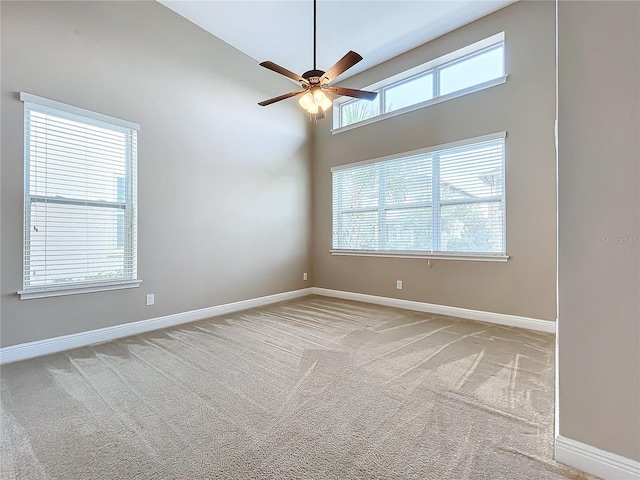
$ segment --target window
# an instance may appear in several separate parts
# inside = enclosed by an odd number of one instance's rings
[[[430,73],[416,76],[400,82],[395,83],[383,89],[385,100],[385,105],[384,112],[390,112],[401,108],[432,99],[434,96],[434,84],[433,79],[434,75],[431,71]],[[362,101],[357,102],[362,104]]]
[[[447,256],[451,257],[506,260],[505,233],[505,217],[504,132],[388,158],[332,168],[333,188],[333,254],[373,254],[412,256]]]
[[[22,298],[30,298],[137,286],[136,255],[136,166],[138,125],[22,92],[21,98],[24,102],[25,176],[24,265]]]
[[[474,44],[382,81],[364,89],[378,92],[376,99],[372,101],[353,99],[344,96],[334,102],[334,133],[385,118],[417,109],[506,82],[504,62],[504,31]]]
[[[504,76],[504,46],[502,43],[474,54],[466,56],[459,60],[443,65],[437,69],[440,81],[439,82],[440,88],[438,94],[443,96],[455,92]]]

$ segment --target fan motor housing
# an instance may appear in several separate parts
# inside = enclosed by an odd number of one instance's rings
[[[301,75],[304,78],[313,84],[321,82],[320,81],[320,80],[325,73],[324,71],[320,70],[313,69],[306,72]]]

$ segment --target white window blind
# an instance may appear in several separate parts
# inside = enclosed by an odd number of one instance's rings
[[[440,148],[423,150],[395,158],[337,167],[332,170],[333,182],[333,253],[378,253],[417,254],[506,255],[505,236],[505,217],[504,132]]]
[[[122,284],[136,280],[136,189],[137,125],[128,122],[23,93],[20,98],[24,101],[25,179],[24,261],[23,292],[69,289],[74,287]]]

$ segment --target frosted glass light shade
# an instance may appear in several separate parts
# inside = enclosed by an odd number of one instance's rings
[[[320,104],[320,107],[325,111],[327,111],[332,105],[332,101],[325,95],[324,94],[324,98]]]
[[[308,109],[311,104],[313,104],[314,100],[314,95],[310,92],[308,92],[302,96],[299,101],[300,106],[305,109]]]

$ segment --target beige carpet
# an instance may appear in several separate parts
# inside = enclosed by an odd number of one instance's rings
[[[0,454],[2,479],[505,479],[590,479],[552,461],[554,385],[554,337],[550,335],[422,313],[317,297],[297,300],[5,366],[1,369],[2,439]]]

